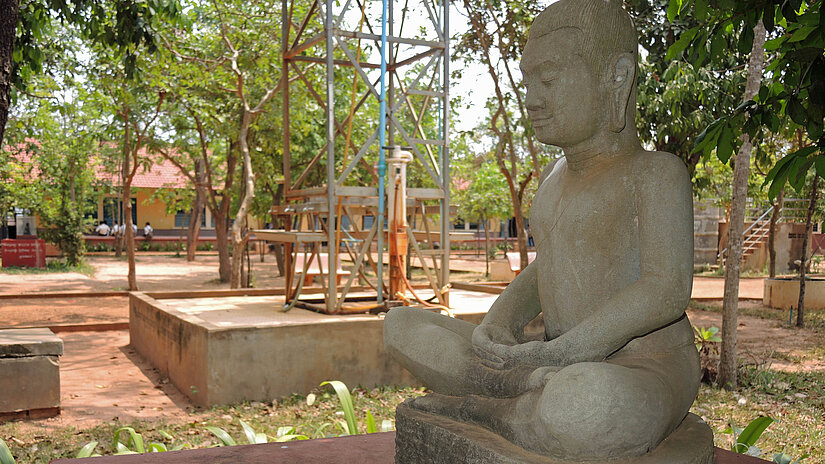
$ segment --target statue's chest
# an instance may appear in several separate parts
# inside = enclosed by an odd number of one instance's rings
[[[614,244],[636,237],[638,232],[638,217],[633,184],[628,177],[615,172],[610,172],[588,179],[579,179],[561,176],[547,179],[538,190],[531,209],[531,230],[539,248],[549,245],[554,249],[561,247],[566,252],[603,249],[607,242]]]

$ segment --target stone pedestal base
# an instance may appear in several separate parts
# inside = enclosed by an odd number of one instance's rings
[[[560,461],[530,452],[481,427],[452,420],[444,417],[422,412],[403,403],[396,409],[396,464],[416,464],[420,463],[445,464],[573,464],[573,461]],[[713,438],[711,429],[697,416],[689,414],[679,427],[654,450],[643,456],[628,460],[610,461],[610,464],[712,464],[714,460]],[[604,464],[600,461],[588,461],[588,464]]]

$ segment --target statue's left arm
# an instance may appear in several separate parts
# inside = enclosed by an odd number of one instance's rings
[[[664,153],[651,153],[640,156],[634,169],[639,178],[635,188],[635,197],[638,225],[640,275],[639,279],[599,305],[592,313],[577,325],[558,337],[546,342],[531,342],[503,349],[496,354],[502,357],[541,366],[563,366],[588,361],[602,361],[634,338],[646,334],[682,318],[689,301],[692,285],[693,251],[692,190],[687,170],[678,157]]]

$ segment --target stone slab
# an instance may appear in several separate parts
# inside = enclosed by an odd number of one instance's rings
[[[559,460],[533,453],[513,444],[495,433],[476,425],[458,422],[445,417],[416,410],[403,402],[396,410],[396,464],[414,464],[426,462],[436,464],[574,464],[574,461]],[[711,464],[713,460],[713,434],[709,427],[697,416],[690,414],[679,427],[655,449],[643,456],[637,458],[608,461],[612,464]],[[607,464],[607,461],[593,461],[592,464]]]
[[[364,463],[375,464],[390,464],[394,461],[396,432],[388,432],[347,437],[311,440],[296,442],[250,445],[138,455],[109,456],[81,459],[63,459],[52,461],[52,464],[84,464],[79,461],[86,461],[91,464],[181,464],[228,463],[263,464],[276,463],[309,463],[342,464]],[[714,464],[765,464],[767,461],[716,448]]]
[[[20,357],[31,356],[59,356],[63,354],[63,341],[47,328],[28,328],[26,329],[6,329],[0,330],[0,358]]]
[[[0,413],[11,413],[38,409],[55,408],[60,407],[60,386],[59,363],[57,356],[26,356],[28,357],[0,358],[0,409]]]

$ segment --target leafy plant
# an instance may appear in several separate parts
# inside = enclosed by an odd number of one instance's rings
[[[757,418],[752,421],[743,429],[738,427],[731,421],[729,427],[725,429],[723,433],[731,434],[735,438],[730,450],[737,453],[757,457],[761,457],[766,453],[755,445],[766,429],[775,421],[772,418],[763,416]],[[772,462],[779,464],[798,464],[808,456],[807,454],[795,459],[791,456],[784,453],[775,453]]]
[[[706,382],[710,382],[715,378],[716,358],[718,355],[718,344],[722,341],[720,336],[718,327],[712,326],[706,329],[701,327],[693,326],[695,337],[695,345],[699,353],[701,369],[702,381]]]
[[[731,421],[729,426],[723,433],[731,434],[735,438],[730,450],[736,453],[759,457],[764,453],[754,445],[770,424],[775,421],[769,417],[759,417],[752,421],[743,429],[738,427]]]
[[[15,464],[15,460],[10,450],[4,441],[0,437],[0,464]]]
[[[238,420],[244,432],[248,444],[261,444],[269,442],[269,437],[264,433],[257,432],[250,426],[242,420]],[[290,426],[286,426],[277,428],[277,433],[275,438],[275,442],[283,442],[297,440],[306,440],[310,438],[304,435],[295,433],[295,428]],[[205,428],[220,440],[220,446],[236,446],[237,442],[232,438],[230,434],[223,429],[219,427],[210,426]]]
[[[343,382],[335,380],[323,382],[319,385],[323,386],[328,385],[332,386],[336,393],[341,404],[345,419],[345,425],[337,424],[342,431],[344,435],[353,435],[358,434],[358,425],[354,409],[352,398],[348,388]],[[376,433],[378,430],[373,415],[368,409],[366,412],[366,433]],[[383,420],[381,430],[382,432],[392,430],[392,421],[388,420]]]
[[[714,343],[718,343],[721,342],[721,338],[718,334],[720,329],[714,325],[706,329],[700,327],[694,326],[695,338],[695,343],[697,350],[701,352],[712,348]]]
[[[159,442],[151,442],[147,447],[142,435],[136,432],[134,428],[130,427],[122,427],[115,431],[113,437],[113,448],[116,450],[115,455],[135,454],[174,451],[183,449],[185,445],[181,443],[173,447],[164,444]],[[82,447],[77,453],[76,458],[80,458],[102,456],[94,451],[98,445],[98,441],[91,441]],[[160,431],[161,435],[172,442],[174,439],[168,432]],[[125,443],[121,441],[121,433],[128,433]]]

